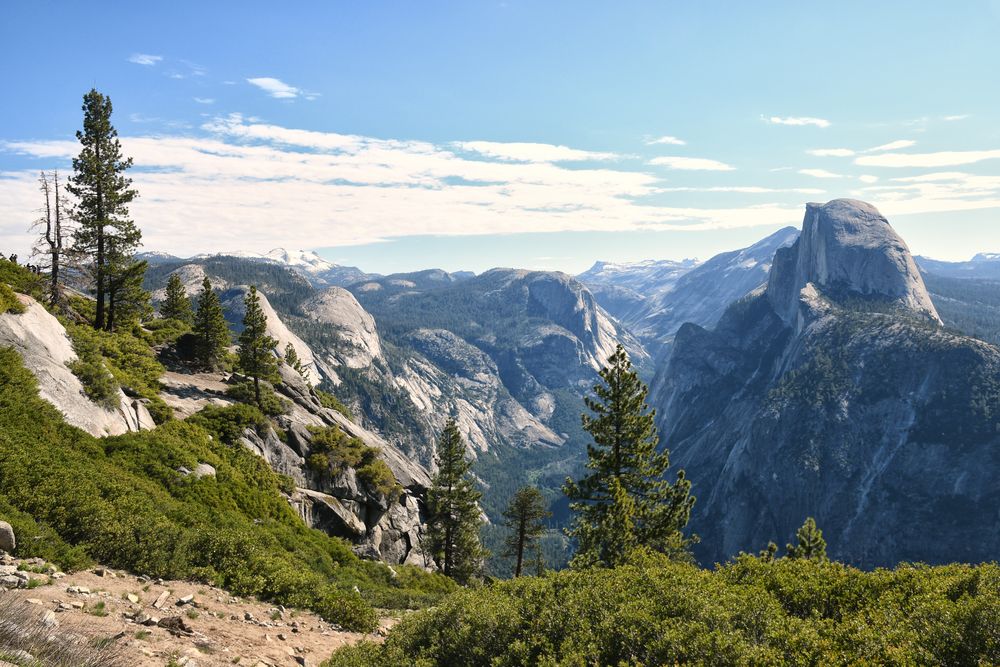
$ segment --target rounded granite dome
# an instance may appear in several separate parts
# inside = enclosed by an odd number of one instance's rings
[[[801,290],[810,284],[829,294],[850,294],[892,302],[939,322],[939,317],[924,285],[922,278],[906,244],[874,206],[865,202],[848,199],[836,199],[825,204],[807,203],[801,236],[790,248],[779,250],[775,257],[768,283],[768,296],[779,315],[789,323],[796,318]]]

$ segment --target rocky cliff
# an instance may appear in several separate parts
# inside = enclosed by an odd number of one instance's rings
[[[871,205],[841,200],[807,207],[801,239],[776,255],[767,285],[731,305],[713,331],[688,323],[678,331],[668,366],[657,378],[653,401],[659,409],[660,425],[676,465],[686,468],[698,498],[692,524],[703,540],[697,551],[703,562],[722,560],[741,550],[755,551],[771,540],[783,545],[807,516],[814,516],[825,532],[831,556],[866,567],[910,560],[933,562],[994,560],[1000,552],[996,507],[1000,494],[996,471],[1000,456],[1000,349],[943,329],[904,243]]]

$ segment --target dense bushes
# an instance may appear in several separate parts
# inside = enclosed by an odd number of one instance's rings
[[[381,457],[378,449],[367,445],[358,438],[347,436],[339,427],[311,427],[312,439],[310,444],[312,452],[307,460],[308,467],[319,474],[326,474],[332,471],[339,472],[352,467],[357,471],[357,477],[386,498],[395,499],[402,490],[391,470]]]
[[[25,312],[25,307],[18,299],[13,290],[5,283],[0,283],[0,314],[7,313],[12,313],[19,314]]]
[[[66,321],[64,325],[78,357],[69,367],[81,381],[89,398],[107,407],[115,407],[118,402],[118,387],[123,388],[127,393],[145,399],[150,412],[157,423],[162,423],[171,418],[172,412],[159,396],[159,379],[165,370],[157,360],[146,334],[137,326],[113,332],[97,330],[85,324],[78,324]]]
[[[903,565],[892,571],[863,572],[840,564],[783,559],[769,564],[747,555],[713,572],[643,554],[618,569],[566,571],[539,578],[520,579],[457,593],[435,608],[409,616],[392,631],[383,646],[367,643],[340,651],[327,663],[328,667],[465,665],[469,666],[710,664],[715,665],[923,664],[974,665],[1000,662],[1000,569],[996,565],[931,567]]]
[[[283,482],[264,461],[240,446],[231,446],[245,425],[262,424],[263,416],[252,407],[212,408],[186,422],[173,421],[151,431],[98,440],[64,423],[54,407],[38,398],[35,381],[13,350],[0,348],[0,512],[28,534],[43,538],[18,541],[19,556],[40,555],[72,568],[90,560],[162,578],[198,578],[224,586],[239,595],[256,595],[282,604],[312,608],[331,621],[356,630],[372,630],[377,619],[371,605],[398,602],[405,606],[431,602],[440,595],[438,579],[400,565],[395,579],[384,565],[359,561],[347,543],[306,527],[279,491]],[[198,479],[178,473],[179,468],[191,468],[205,462],[216,468],[217,476]]]

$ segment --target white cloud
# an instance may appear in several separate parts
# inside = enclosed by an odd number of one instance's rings
[[[960,114],[958,115],[951,115],[943,117],[943,120],[949,122],[960,121],[968,118],[971,116],[968,114]]]
[[[516,142],[465,141],[453,144],[461,150],[478,153],[487,157],[522,162],[592,161],[614,160],[618,158],[618,154],[607,152],[597,152],[574,149],[566,146],[541,143]]]
[[[854,150],[843,148],[834,148],[832,149],[814,149],[806,151],[808,154],[821,157],[849,157],[855,154]]]
[[[962,151],[945,151],[930,153],[916,153],[912,154],[896,153],[886,153],[859,157],[854,160],[855,164],[866,166],[901,168],[906,167],[932,168],[964,165],[992,159],[1000,159],[1000,149],[992,150]]]
[[[304,248],[367,243],[406,235],[472,235],[502,232],[617,231],[640,229],[690,231],[798,223],[803,209],[797,202],[816,189],[712,185],[666,188],[661,175],[605,162],[596,166],[568,165],[555,161],[514,161],[456,150],[456,146],[287,128],[234,114],[215,119],[203,127],[208,136],[153,134],[122,138],[124,152],[142,166],[131,174],[141,195],[131,207],[134,219],[143,227],[145,247],[182,255],[230,249],[265,251],[279,245]],[[1000,178],[943,172],[921,176],[903,173],[901,177],[924,180],[888,181],[869,198],[887,214],[1000,207]],[[0,149],[38,160],[34,168],[0,173],[0,234],[7,252],[24,252],[30,244],[25,230],[37,214],[37,166],[64,167],[80,148],[75,140],[0,142]],[[703,191],[775,199],[758,206],[737,201],[731,206],[676,206],[677,193]]]
[[[808,176],[826,179],[843,178],[843,175],[831,172],[825,169],[808,168],[804,169],[799,169],[798,173]]]
[[[733,171],[735,168],[723,162],[711,159],[674,156],[663,156],[654,158],[647,163],[654,166],[662,166],[676,170],[717,171]]]
[[[199,104],[210,105],[215,103],[215,98],[208,98],[194,97],[193,100]]]
[[[686,145],[685,141],[673,136],[665,135],[655,138],[648,139],[645,143],[648,145]]]
[[[154,66],[163,60],[162,56],[138,53],[133,53],[128,59],[128,61],[136,64],[148,66]]]
[[[872,175],[863,175],[859,176],[859,180],[867,184],[871,184],[876,182],[880,179],[876,176]]]
[[[795,126],[815,126],[821,128],[826,128],[830,126],[831,122],[825,119],[812,117],[780,117],[776,116],[766,117],[761,116],[766,122],[773,124]]]
[[[869,153],[882,152],[902,149],[914,146],[917,141],[909,140],[899,140],[873,147],[863,152]]]
[[[248,83],[258,87],[268,93],[271,97],[279,99],[294,99],[304,92],[303,91],[276,78],[270,77],[257,77],[246,79]]]
[[[709,186],[707,187],[676,187],[660,188],[659,192],[704,192],[754,194],[791,193],[802,194],[824,194],[825,190],[813,188],[773,188],[757,186]]]

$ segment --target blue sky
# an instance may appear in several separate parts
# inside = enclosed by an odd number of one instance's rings
[[[1000,0],[971,0],[924,8],[913,3],[559,2],[275,3],[120,3],[96,13],[92,3],[7,2],[0,33],[6,103],[0,105],[0,250],[25,250],[38,195],[33,179],[40,168],[69,168],[83,95],[92,85],[112,97],[125,150],[135,158],[134,179],[142,197],[132,206],[149,248],[182,254],[231,249],[314,248],[332,260],[382,272],[430,267],[480,270],[497,265],[582,271],[595,260],[702,257],[750,243],[784,225],[800,223],[804,203],[847,196],[870,200],[887,215],[915,252],[952,260],[1000,249],[1000,47]]]

